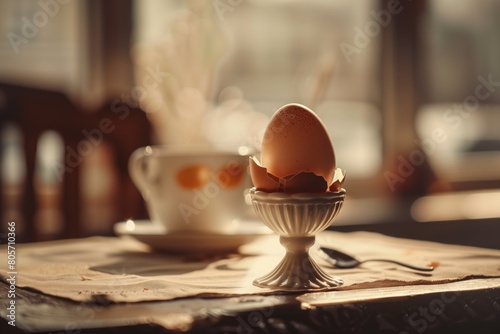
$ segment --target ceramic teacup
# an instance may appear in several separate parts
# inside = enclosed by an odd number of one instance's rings
[[[195,148],[159,146],[148,146],[135,150],[129,160],[129,171],[133,181],[143,195],[151,221],[164,225],[168,233],[179,232],[219,233],[231,233],[235,231],[240,219],[248,209],[249,205],[245,202],[245,192],[252,186],[248,173],[248,155],[243,155],[236,152],[215,150],[203,150]]]

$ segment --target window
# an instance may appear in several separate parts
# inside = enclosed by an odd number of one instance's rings
[[[420,137],[430,139],[433,132],[442,131],[441,140],[434,142],[430,147],[429,158],[440,177],[453,183],[466,184],[468,188],[497,186],[500,179],[500,29],[500,2],[487,0],[479,1],[465,0],[467,1],[429,1],[427,10],[422,22],[421,33],[423,56],[420,64],[422,71],[421,82],[422,102],[416,118],[416,126]]]
[[[376,9],[377,1],[365,1],[318,0],[310,1],[207,1],[205,8],[188,6],[186,1],[174,1],[142,0],[136,2],[136,43],[140,46],[164,45],[164,52],[175,52],[171,37],[172,31],[179,29],[177,21],[188,9],[200,16],[203,10],[213,13],[202,17],[214,23],[212,35],[199,36],[207,40],[211,39],[213,43],[194,47],[205,52],[206,61],[213,61],[209,58],[215,52],[219,58],[213,78],[214,85],[209,98],[216,108],[230,88],[232,92],[246,101],[245,107],[269,118],[281,105],[292,102],[302,103],[312,108],[324,122],[333,140],[339,166],[348,171],[350,180],[369,182],[382,169],[382,130],[380,70],[381,28],[372,12]],[[250,121],[232,121],[231,126],[216,132],[217,137],[228,135],[227,140],[237,140],[227,134],[232,131],[241,134],[248,130]],[[367,22],[376,22],[378,31],[369,31],[366,36]],[[154,62],[173,62],[178,61],[159,57]],[[255,130],[262,132],[266,123],[259,118],[260,126]],[[359,34],[363,34],[366,39],[359,43]],[[223,124],[214,122],[213,127]]]

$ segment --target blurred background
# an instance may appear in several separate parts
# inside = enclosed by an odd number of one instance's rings
[[[345,231],[365,229],[401,236],[500,248],[500,19],[500,0],[423,0],[419,1],[365,0],[262,1],[258,0],[104,0],[5,0],[0,3],[0,139],[1,222],[4,233],[8,221],[16,221],[19,240],[31,241],[112,233],[112,225],[119,220],[147,217],[141,197],[128,177],[127,160],[134,148],[151,144],[190,143],[208,142],[213,146],[259,148],[264,129],[273,112],[286,103],[297,102],[309,106],[320,116],[331,135],[339,167],[346,170],[349,197],[334,229]]]

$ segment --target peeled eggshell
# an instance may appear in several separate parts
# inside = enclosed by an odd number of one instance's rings
[[[336,192],[340,190],[341,189],[345,179],[346,173],[347,172],[340,170],[342,169],[337,169],[335,172],[333,183],[330,185],[329,190],[331,192]]]
[[[326,192],[328,188],[326,181],[324,178],[313,173],[307,172],[302,172],[289,177],[285,178],[286,181],[284,185],[284,192],[289,193],[297,193],[302,192],[319,193]]]
[[[266,168],[262,167],[259,162],[255,157],[249,157],[249,169],[252,182],[256,187],[259,190],[267,192],[278,192],[280,187],[279,179],[274,176],[269,174]]]
[[[266,168],[262,167],[259,162],[255,157],[250,157],[249,164],[251,178],[253,183],[259,190],[267,192],[276,192],[280,191],[289,193],[308,192],[325,192],[328,188],[327,184],[324,178],[309,172],[303,172],[280,179],[268,173]]]
[[[315,113],[305,106],[298,104],[288,104],[279,109],[272,117],[265,131],[261,152],[261,165],[266,168],[268,173],[280,179],[303,172],[313,173],[325,179],[328,186],[332,183],[336,165],[333,147],[325,126]]]

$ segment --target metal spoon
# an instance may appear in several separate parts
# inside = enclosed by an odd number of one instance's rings
[[[319,252],[322,257],[333,265],[338,268],[353,268],[366,262],[374,261],[391,263],[403,266],[414,270],[423,271],[433,271],[435,267],[433,266],[417,266],[394,260],[386,259],[370,259],[361,261],[351,256],[341,252],[340,251],[325,247],[321,247]]]

